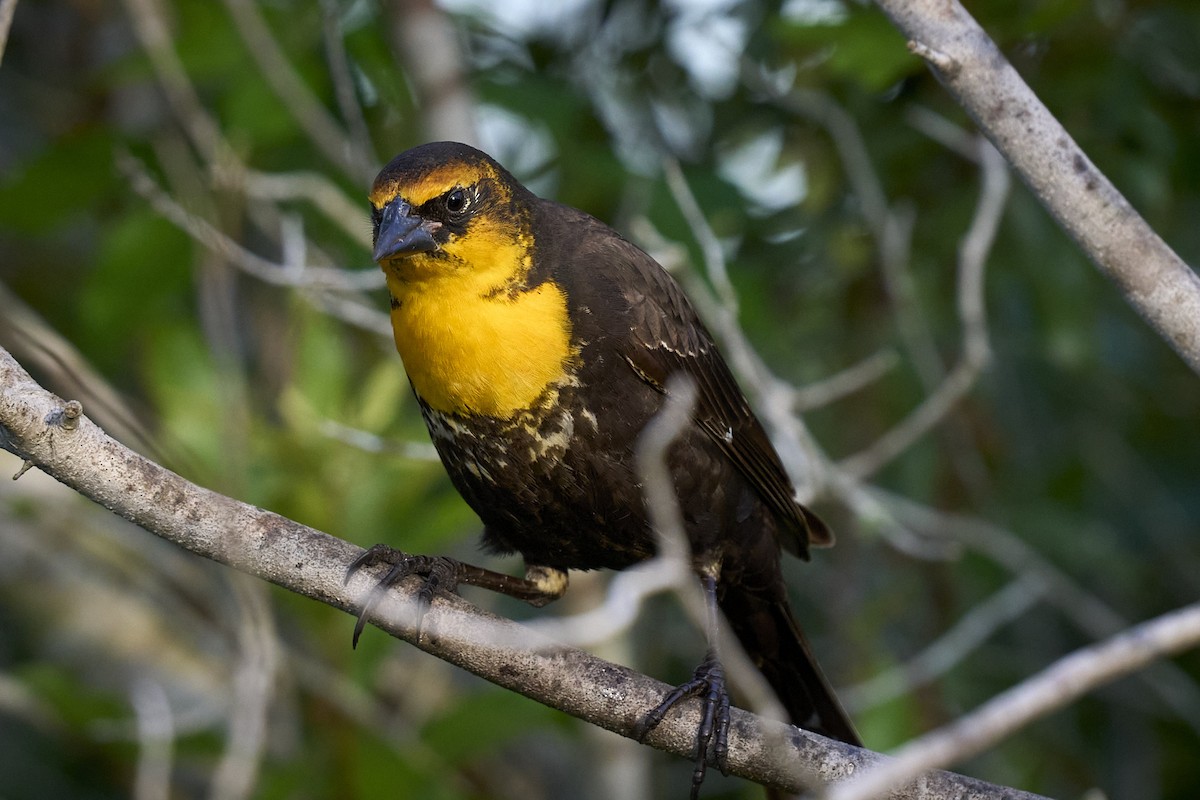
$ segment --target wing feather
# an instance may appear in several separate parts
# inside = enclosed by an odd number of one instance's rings
[[[832,543],[832,537],[820,519],[794,500],[794,489],[778,455],[712,339],[677,282],[661,266],[635,246],[615,236],[610,240],[620,260],[629,268],[618,283],[632,315],[622,355],[640,377],[661,391],[670,375],[680,372],[690,377],[699,389],[695,422],[743,474],[782,524],[781,543],[791,552],[806,558],[809,544],[820,546]]]

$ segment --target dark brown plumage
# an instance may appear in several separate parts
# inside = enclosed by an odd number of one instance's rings
[[[493,551],[522,553],[528,569],[524,580],[472,568],[455,576],[541,604],[563,593],[568,569],[624,568],[652,556],[655,547],[633,454],[640,434],[663,404],[669,377],[682,373],[698,388],[693,420],[666,453],[699,578],[797,725],[858,745],[857,735],[825,681],[791,613],[780,569],[780,548],[807,559],[809,546],[833,541],[822,521],[800,504],[778,456],[712,340],[677,283],[649,256],[593,217],[532,195],[491,158],[462,144],[436,142],[402,153],[381,172],[371,194],[375,223],[375,255],[388,279],[396,339],[433,440],[453,483],[484,523],[483,543]],[[716,734],[699,744],[701,762],[724,751],[726,690],[719,665],[708,658],[687,693],[701,696]],[[428,563],[377,546],[359,564],[390,561],[396,575],[428,568]],[[651,713],[642,735],[661,717]]]

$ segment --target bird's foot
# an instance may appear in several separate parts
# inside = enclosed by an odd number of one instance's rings
[[[728,750],[728,736],[730,724],[730,702],[723,667],[715,653],[709,652],[693,674],[692,679],[676,688],[656,707],[640,720],[634,729],[634,738],[641,742],[661,722],[672,707],[685,698],[696,697],[701,700],[701,721],[697,731],[697,750],[690,797],[696,800],[709,764],[715,765],[725,775]]]
[[[356,646],[369,616],[391,587],[410,575],[422,576],[424,580],[417,594],[417,617],[416,624],[419,637],[424,616],[430,607],[434,594],[440,591],[454,593],[457,589],[465,565],[455,559],[443,556],[412,555],[382,544],[377,544],[368,549],[349,566],[344,577],[344,585],[359,570],[382,564],[388,564],[392,567],[374,586],[360,609],[353,633],[352,644]]]

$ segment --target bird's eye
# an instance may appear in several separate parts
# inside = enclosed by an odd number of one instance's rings
[[[460,188],[453,190],[446,195],[444,201],[447,211],[453,215],[460,215],[469,207],[470,200],[466,191]]]

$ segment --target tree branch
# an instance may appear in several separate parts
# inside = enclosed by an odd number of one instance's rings
[[[1007,159],[1045,207],[1106,276],[1116,282],[1130,304],[1157,331],[1196,372],[1200,372],[1200,277],[1165,243],[1089,159],[1028,86],[979,25],[956,0],[876,0],[879,6],[910,41],[910,50],[925,59],[937,77]]]
[[[0,348],[0,447],[137,525],[192,552],[342,610],[354,610],[375,575],[360,575],[344,586],[345,568],[362,552],[357,546],[191,483],[117,443],[79,411],[79,403],[65,402],[40,387],[7,352]],[[374,623],[389,633],[492,682],[584,720],[627,736],[640,716],[660,701],[669,686],[628,669],[554,642],[514,622],[490,615],[454,595],[436,597],[418,636],[411,625],[416,587],[406,584],[383,600]],[[793,791],[833,783],[881,762],[881,756],[734,709],[728,766],[732,774]],[[1025,793],[949,773],[931,773],[918,785],[893,789],[890,798],[924,797],[1035,798]],[[699,715],[695,702],[671,713],[648,737],[647,744],[690,759]]]
[[[1032,721],[1067,705],[1091,690],[1137,670],[1158,659],[1200,644],[1200,604],[1192,604],[1138,625],[1102,643],[1081,649],[1056,662],[1040,673],[993,698],[975,711],[900,748],[894,760],[879,768],[831,788],[823,797],[827,800],[868,800],[875,797],[884,797],[891,786],[912,780],[928,768],[949,764],[973,756]]]
[[[11,25],[17,3],[17,0],[0,0],[0,62],[2,62]]]

